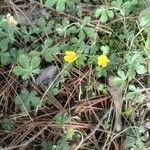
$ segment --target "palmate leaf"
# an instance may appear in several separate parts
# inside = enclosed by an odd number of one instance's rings
[[[22,89],[20,94],[15,97],[15,104],[20,108],[22,112],[30,111],[32,107],[37,109],[40,105],[40,97],[38,97],[36,91],[32,91],[30,92],[26,89]]]
[[[127,99],[135,100],[137,102],[142,102],[144,97],[143,96],[141,92],[140,93],[140,88],[137,87],[137,88],[133,85],[129,85],[129,91],[126,96]]]
[[[114,17],[114,13],[113,10],[112,10],[109,8],[107,8],[103,6],[101,6],[101,7],[96,9],[95,13],[95,17],[101,19],[99,20],[103,23],[107,22],[109,18],[110,18],[110,19]]]
[[[39,57],[36,55],[35,57],[35,55],[30,58],[25,54],[21,54],[18,59],[19,65],[15,67],[14,66],[13,73],[16,74],[18,76],[20,76],[21,75],[24,80],[28,79],[29,77],[39,73],[40,69],[39,70],[40,61]]]

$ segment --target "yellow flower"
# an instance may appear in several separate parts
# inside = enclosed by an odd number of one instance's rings
[[[72,127],[68,127],[70,128],[67,128],[66,132],[66,136],[68,139],[72,139],[72,138],[74,134],[74,129]]]
[[[107,66],[109,62],[109,61],[108,57],[104,54],[100,55],[97,59],[98,61],[98,65],[104,68],[104,67],[108,67]]]
[[[78,57],[76,53],[72,51],[65,51],[64,61],[65,59],[65,61],[70,63],[75,61]]]
[[[13,16],[9,13],[8,13],[5,18],[5,22],[6,21],[11,25],[16,26],[18,23]]]

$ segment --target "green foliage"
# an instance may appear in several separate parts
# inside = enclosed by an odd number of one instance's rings
[[[127,148],[141,149],[146,150],[146,147],[144,143],[147,139],[146,134],[145,135],[146,131],[142,125],[136,125],[133,129],[132,127],[127,130],[124,134],[127,135],[124,141],[124,146]]]
[[[66,0],[46,0],[45,5],[46,7],[51,8],[55,5],[56,5],[56,11],[60,13],[64,11],[65,10],[65,6],[66,4],[69,5],[69,2],[68,4]]]
[[[150,8],[146,8],[148,9],[142,11],[139,17],[139,22],[141,27],[146,27],[145,30],[146,32],[149,27],[149,30],[147,31],[150,31],[150,16],[149,18],[150,14],[149,10]]]
[[[43,16],[41,16],[38,20],[37,24],[34,28],[34,29],[31,30],[33,31],[28,30],[32,33],[33,32],[40,34],[38,33],[45,34],[43,33],[47,34],[51,32],[52,32],[52,30],[55,24],[55,21],[53,20],[48,20],[50,21],[46,20],[47,19]]]
[[[5,17],[1,17],[0,22],[0,30],[1,28],[0,33],[0,50],[4,52],[5,51],[8,49],[9,45],[14,43],[15,41],[15,33],[19,31],[18,30],[17,27],[13,26],[10,25],[4,18]]]
[[[128,118],[131,117],[133,111],[134,111],[132,107],[131,106],[127,106],[127,108],[126,106],[123,112],[123,114],[126,115],[124,116]]]
[[[130,118],[134,109],[127,105],[132,101],[136,103],[144,102],[142,87],[139,87],[136,81],[137,76],[142,76],[144,79],[148,69],[150,54],[150,15],[149,11],[150,5],[150,0],[106,0],[108,1],[90,0],[75,1],[67,0],[43,0],[44,5],[43,9],[46,10],[45,16],[40,16],[36,24],[32,26],[28,26],[20,24],[16,25],[11,25],[11,23],[6,20],[6,15],[0,16],[0,63],[2,69],[12,68],[13,64],[13,73],[22,78],[18,78],[20,83],[25,82],[22,80],[31,81],[31,85],[42,68],[55,63],[62,67],[60,67],[60,79],[52,84],[48,90],[52,95],[60,97],[59,92],[62,82],[65,84],[68,76],[72,75],[70,69],[74,66],[84,71],[90,68],[91,74],[93,75],[94,81],[101,81],[105,82],[111,75],[115,76],[114,83],[121,89],[124,94],[124,103],[126,106],[123,113],[129,122],[130,124]],[[20,93],[15,98],[15,103],[22,112],[27,112],[33,109],[37,109],[41,106],[40,99],[37,94],[29,84],[30,91],[26,89],[22,89]],[[124,134],[124,142],[127,148],[135,148],[142,147],[145,141],[142,134],[146,131],[138,132],[141,128],[137,127],[138,130],[133,129],[134,131]],[[55,137],[56,144],[49,140],[45,141],[41,143],[42,150],[68,150],[69,148],[66,137],[59,138],[58,136],[58,142]],[[67,113],[58,112],[54,118],[57,124],[62,128],[70,121]],[[65,52],[69,50],[74,51],[78,57],[75,61],[71,63],[65,62],[64,58]],[[107,94],[107,86],[98,83],[98,89],[93,88],[97,86],[90,87],[92,90],[92,96],[97,96],[98,93]],[[102,54],[107,55],[109,59],[109,65],[105,68],[99,67],[97,59]],[[8,131],[13,131],[14,125],[10,119],[5,119],[1,125],[1,128]],[[145,87],[146,83],[146,80],[140,81]],[[54,103],[50,103],[47,107],[51,107]]]
[[[149,15],[150,17],[150,12],[149,11],[150,7],[146,8],[148,9],[142,11],[139,17],[139,23],[142,28],[144,28],[144,30],[147,34],[147,38],[145,42],[145,46],[144,49],[146,54],[149,55],[150,53],[150,19]]]
[[[69,118],[67,113],[65,112],[61,112],[57,114],[56,114],[55,118],[54,118],[57,123],[60,127],[64,127],[65,124],[69,122]]]
[[[98,66],[96,66],[95,69],[95,73],[97,78],[99,78],[103,76],[107,76],[107,70],[104,69]]]
[[[114,14],[113,10],[108,7],[109,8],[102,6],[101,7],[96,9],[95,13],[95,17],[98,18],[99,16],[100,21],[103,23],[107,22],[108,20],[114,18]]]
[[[127,99],[134,100],[137,102],[142,102],[144,97],[143,96],[141,92],[141,89],[137,87],[137,88],[133,85],[129,85],[129,91],[126,96]]]
[[[41,150],[69,150],[69,145],[67,141],[67,138],[65,137],[63,137],[58,140],[56,145],[51,142],[53,141],[47,140],[48,141],[43,141],[41,144]]]
[[[107,46],[101,46],[101,50],[103,53],[103,54],[107,55],[108,54],[110,50],[109,46],[105,45]]]
[[[58,140],[56,150],[69,150],[69,146],[67,140],[67,139],[68,138],[64,137]]]
[[[51,84],[50,82],[51,87],[50,88],[49,90],[51,94],[55,96],[56,95],[59,93],[59,82],[55,81],[57,82],[54,82],[51,86]]]
[[[26,89],[22,89],[20,93],[20,94],[15,97],[15,103],[18,107],[19,105],[19,107],[22,112],[29,111],[30,111],[32,107],[36,109],[37,109],[39,108],[41,104],[40,101],[40,97],[38,97],[36,91],[32,91],[30,92]]]
[[[116,8],[113,9],[118,8],[116,9],[120,10],[121,15],[123,16],[128,15],[132,12],[134,11],[134,9],[138,4],[138,0],[125,0],[127,1],[119,0],[115,0],[112,2],[112,6]]]
[[[118,76],[114,78],[114,83],[120,87],[121,89],[125,89],[127,86],[127,77],[124,72],[125,71],[118,70],[118,74],[117,72]]]
[[[12,63],[13,59],[12,60],[13,55],[11,54],[12,52],[12,46],[14,43],[15,42],[16,42],[15,36],[18,32],[19,34],[18,28],[14,26],[12,26],[8,23],[4,17],[5,16],[0,16],[0,63],[4,65],[6,65]],[[9,52],[8,50],[9,48]]]
[[[7,118],[3,119],[3,120],[1,124],[1,128],[6,131],[12,131],[14,128],[14,122],[10,119]]]
[[[39,73],[40,69],[39,68],[40,60],[38,56],[34,56],[30,57],[28,55],[24,54],[20,54],[18,58],[18,61],[19,65],[14,68],[13,71],[17,76],[20,76],[21,75],[23,80],[29,79],[29,77],[34,77],[32,76],[36,74]]]
[[[146,73],[146,69],[144,63],[145,65],[145,61],[141,53],[136,53],[132,55],[128,55],[126,64],[124,65],[127,65],[128,69],[128,77],[130,77],[130,80],[135,77],[136,73],[138,74],[142,74]]]
[[[41,150],[54,150],[52,141],[48,140],[47,141],[43,141],[41,144]]]
[[[103,93],[106,93],[107,91],[106,85],[102,84],[101,83],[98,87],[98,90]]]

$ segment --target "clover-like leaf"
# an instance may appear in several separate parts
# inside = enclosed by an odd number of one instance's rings
[[[99,20],[103,23],[107,22],[109,18],[110,18],[110,19],[114,17],[114,13],[113,10],[112,10],[109,8],[102,6],[101,7],[96,9],[95,13],[95,17],[101,19]]]
[[[18,62],[19,63],[18,66],[14,67],[13,71],[15,75],[16,74],[18,76],[22,75],[21,76],[23,77],[21,78],[25,80],[27,79],[31,76],[35,75],[35,74],[39,73],[40,69],[39,68],[40,60],[38,56],[32,56],[31,59],[28,55],[24,54],[20,54],[22,55],[19,55]]]

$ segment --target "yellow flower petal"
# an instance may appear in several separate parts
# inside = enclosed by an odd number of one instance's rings
[[[107,66],[109,62],[109,60],[107,56],[103,54],[104,55],[100,55],[97,59],[98,61],[98,65],[102,67],[102,68],[107,67]]]
[[[67,62],[71,63],[75,61],[78,57],[76,53],[72,51],[65,51],[64,61],[65,60]]]

